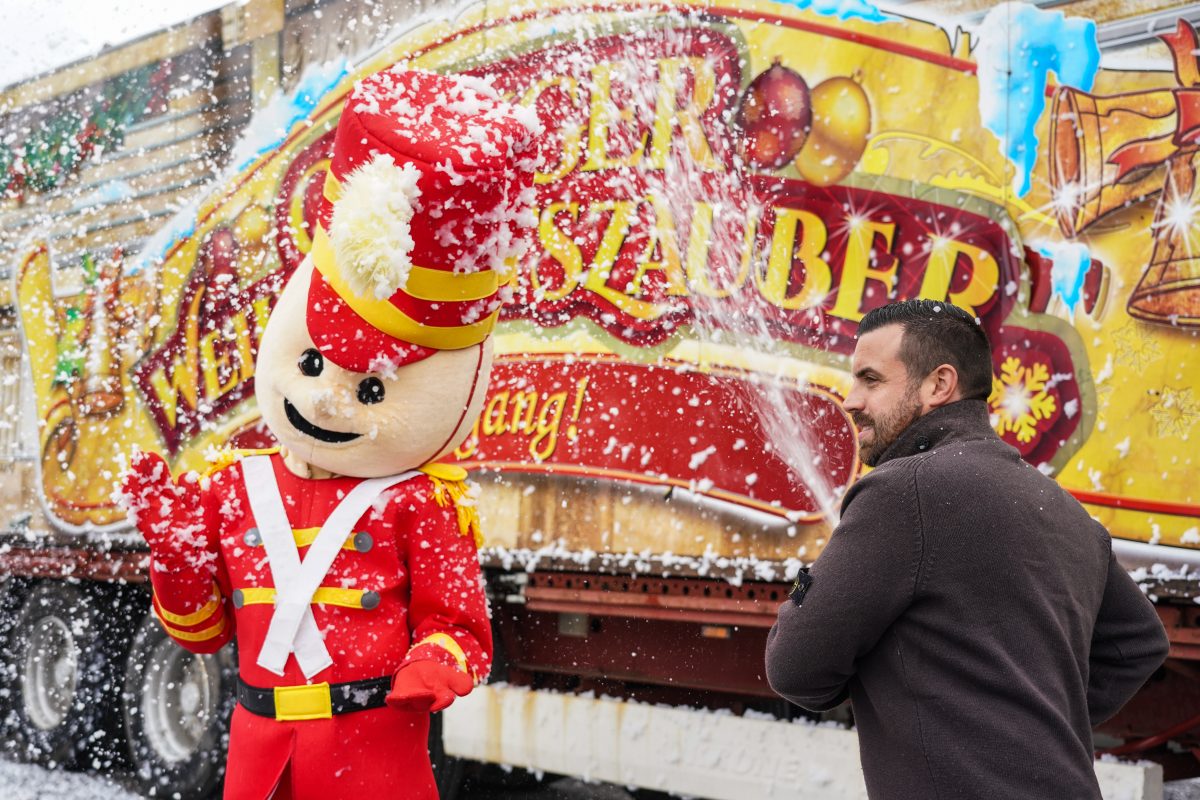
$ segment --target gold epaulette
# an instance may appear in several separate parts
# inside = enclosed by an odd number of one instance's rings
[[[460,535],[472,537],[477,547],[482,546],[482,536],[476,504],[476,495],[471,486],[466,482],[467,474],[466,470],[456,465],[437,463],[429,463],[418,469],[430,478],[434,488],[434,498],[438,505],[444,508],[451,504],[455,508]]]
[[[263,449],[240,449],[228,448],[220,450],[208,456],[210,464],[205,473],[205,477],[209,477],[247,457],[261,455],[271,455],[279,452],[279,447]]]

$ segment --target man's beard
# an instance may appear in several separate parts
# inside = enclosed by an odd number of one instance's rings
[[[914,387],[908,390],[894,409],[881,415],[873,417],[859,412],[852,412],[851,416],[855,424],[860,430],[864,427],[872,427],[872,438],[870,443],[861,443],[860,458],[866,465],[874,467],[882,455],[910,425],[921,416],[921,404],[917,396],[917,391]]]

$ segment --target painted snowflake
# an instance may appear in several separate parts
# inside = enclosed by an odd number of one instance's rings
[[[1018,357],[1007,357],[1001,366],[1000,375],[993,377],[993,389],[988,402],[992,412],[993,425],[1000,435],[1012,432],[1020,443],[1029,443],[1038,434],[1037,427],[1039,423],[1050,418],[1056,410],[1056,400],[1049,392],[1048,382],[1050,375],[1048,367],[1040,362],[1035,362],[1030,366],[1024,366]]]
[[[1177,437],[1186,440],[1191,429],[1200,419],[1200,401],[1193,396],[1192,388],[1175,389],[1170,387],[1165,387],[1159,392],[1150,392],[1156,398],[1150,409],[1151,414],[1156,422],[1157,432],[1160,437]]]
[[[1160,351],[1157,341],[1146,333],[1144,326],[1140,326],[1135,322],[1130,322],[1116,331],[1114,337],[1118,363],[1131,367],[1134,372],[1141,372],[1160,358]]]

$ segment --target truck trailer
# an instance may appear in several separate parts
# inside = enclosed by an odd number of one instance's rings
[[[254,0],[235,3],[0,91],[0,689],[6,757],[99,771],[127,770],[147,797],[207,798],[220,784],[236,667],[231,651],[195,656],[171,642],[150,613],[147,548],[112,496],[133,448],[162,452],[176,473],[203,469],[224,450],[273,446],[253,396],[257,343],[283,283],[308,254],[337,119],[354,81],[392,64],[476,76],[536,115],[543,129],[532,242],[495,333],[496,362],[482,416],[454,457],[479,486],[485,572],[498,653],[490,681],[436,717],[429,743],[442,796],[456,796],[465,762],[494,763],[712,799],[762,796],[865,797],[849,707],[810,715],[774,696],[763,674],[764,639],[796,576],[821,554],[847,487],[863,473],[854,425],[843,406],[857,324],[869,310],[897,298],[946,300],[973,312],[994,344],[991,420],[998,435],[1078,499],[1111,532],[1118,557],[1153,600],[1171,639],[1171,658],[1117,717],[1097,729],[1097,771],[1107,797],[1160,798],[1164,779],[1200,775],[1200,550],[1200,250],[1198,10],[1181,3],[827,3],[816,0],[685,2]]]

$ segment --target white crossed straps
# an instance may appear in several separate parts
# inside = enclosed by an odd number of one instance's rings
[[[270,458],[266,456],[253,456],[241,460],[243,480],[253,515],[264,545],[276,592],[273,615],[257,661],[258,665],[281,676],[289,654],[293,652],[304,675],[310,679],[333,663],[311,611],[312,598],[355,524],[382,491],[421,473],[412,471],[392,476],[364,480],[353,488],[340,502],[322,526],[303,561],[300,557],[278,488]]]

